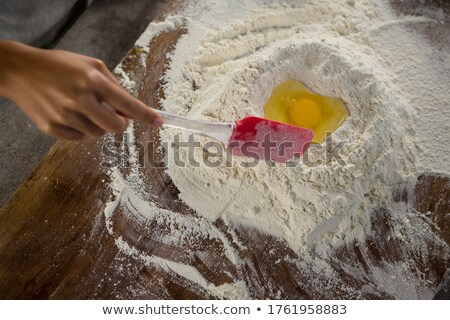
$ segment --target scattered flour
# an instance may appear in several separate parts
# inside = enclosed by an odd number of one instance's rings
[[[127,73],[123,70],[123,68],[122,63],[118,63],[120,64],[115,68],[115,72],[116,76],[118,76],[123,87],[128,90],[132,90],[136,85],[135,81],[131,80]]]
[[[392,209],[392,188],[414,180],[417,173],[426,171],[450,174],[450,163],[445,160],[449,147],[450,56],[429,46],[426,41],[408,30],[411,24],[436,23],[440,21],[421,17],[397,17],[385,1],[263,1],[207,0],[197,1],[176,16],[169,17],[163,22],[151,23],[137,43],[148,54],[147,44],[160,32],[182,25],[188,31],[179,41],[171,56],[170,66],[165,77],[163,109],[191,118],[218,121],[233,121],[249,115],[262,115],[262,108],[274,87],[288,79],[300,80],[317,93],[342,99],[350,110],[350,118],[332,135],[334,146],[342,141],[344,147],[338,152],[344,163],[337,161],[327,162],[326,148],[311,148],[308,156],[322,164],[313,166],[304,161],[292,166],[281,164],[270,166],[262,162],[253,167],[242,167],[243,158],[234,158],[231,164],[223,161],[219,167],[209,168],[205,165],[178,167],[173,160],[172,147],[164,151],[168,154],[167,173],[180,191],[180,199],[197,212],[199,218],[192,221],[174,212],[157,208],[141,190],[143,182],[135,167],[127,177],[116,168],[111,171],[114,199],[104,208],[109,230],[113,234],[112,214],[117,206],[130,204],[135,219],[159,219],[181,225],[222,241],[229,260],[238,265],[242,263],[236,251],[212,224],[220,217],[232,232],[235,227],[246,226],[274,236],[286,242],[293,251],[306,254],[312,250],[326,257],[336,246],[355,239],[363,240],[370,229],[370,212],[381,207]],[[226,288],[208,284],[195,268],[139,252],[120,237],[115,240],[121,249],[169,272],[173,272],[195,283],[212,294],[224,298],[249,298],[244,282],[237,280]],[[411,294],[404,293],[405,287],[393,281],[387,291],[395,297],[406,298],[429,297],[429,293],[419,293],[408,287]],[[188,133],[175,129],[163,129],[160,134],[162,141],[173,142],[176,134],[181,134],[181,141],[188,141]],[[374,281],[381,283],[384,274],[390,270],[374,270]],[[201,163],[206,151],[198,147],[193,155]],[[128,84],[134,85],[119,65],[118,72]],[[183,237],[183,232],[174,227],[174,239]],[[188,163],[188,153],[180,150],[181,160]],[[195,137],[202,144],[210,140],[203,137]],[[134,128],[130,127],[128,132],[132,137]]]

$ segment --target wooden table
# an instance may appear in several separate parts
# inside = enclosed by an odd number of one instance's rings
[[[174,273],[142,262],[119,251],[114,242],[116,238],[107,232],[103,210],[111,195],[107,170],[102,163],[102,139],[86,139],[80,143],[58,141],[30,175],[0,212],[0,298],[109,299],[182,299],[213,298],[207,291]],[[115,232],[124,234],[133,245],[153,255],[186,263],[195,267],[206,280],[216,285],[232,282],[232,278],[245,281],[253,298],[356,298],[347,294],[343,285],[322,289],[311,284],[313,281],[307,271],[308,266],[294,266],[292,260],[302,261],[302,257],[291,250],[281,241],[265,234],[242,228],[234,230],[245,248],[239,249],[239,256],[247,263],[238,267],[226,261],[220,244],[208,239],[194,239],[202,257],[194,249],[181,246],[168,247],[161,244],[156,236],[162,227],[153,221],[143,225],[123,217],[118,209],[114,216]],[[450,264],[449,259],[441,247],[435,245],[420,256],[411,255],[394,233],[390,213],[381,208],[372,213],[373,231],[362,244],[355,241],[337,249],[331,258],[335,263],[334,272],[340,275],[344,286],[357,289],[365,285],[363,274],[368,263],[383,264],[390,261],[412,260],[416,270],[436,289]],[[396,201],[407,202],[434,223],[432,232],[448,245],[450,241],[450,183],[447,175],[423,174],[414,189],[399,188],[395,195]],[[166,55],[184,32],[182,27],[161,34],[151,42],[151,53],[147,61],[147,72],[143,72],[137,61],[136,50],[132,49],[123,63],[137,80],[140,88],[136,95],[151,106],[158,106],[162,93],[159,80],[167,64]],[[179,202],[177,189],[163,173],[164,168],[145,168],[142,172],[150,178],[148,183],[160,207],[175,210],[187,216],[195,217],[195,212]],[[416,30],[429,36],[431,43],[447,50],[450,26],[448,20],[444,26],[430,27]],[[357,298],[392,298],[388,291],[363,290]],[[158,140],[158,132],[139,126],[139,139]],[[400,13],[415,10],[415,4],[396,0],[393,5]],[[175,11],[181,4],[173,0],[158,18],[163,20],[165,13]],[[448,14],[450,6],[444,2],[432,1],[431,5],[442,6]],[[226,235],[228,231],[219,219],[214,225]],[[350,264],[359,270],[357,276],[345,270]],[[291,257],[278,263],[279,257]],[[444,291],[441,296],[449,298]],[[266,254],[271,250],[277,254]]]

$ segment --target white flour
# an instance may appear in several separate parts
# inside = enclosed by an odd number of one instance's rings
[[[449,146],[447,135],[450,121],[450,81],[450,56],[433,49],[422,39],[406,30],[409,24],[440,22],[419,17],[396,17],[384,1],[284,1],[280,2],[215,0],[211,1],[198,1],[177,16],[150,25],[137,44],[145,47],[157,33],[183,24],[188,32],[179,41],[171,57],[170,66],[165,76],[165,99],[162,104],[165,110],[192,118],[219,121],[232,121],[250,115],[262,115],[262,108],[274,87],[288,79],[300,81],[319,94],[340,98],[346,103],[351,115],[333,136],[334,143],[345,142],[339,153],[345,164],[337,162],[313,166],[303,162],[294,167],[277,164],[274,168],[262,163],[251,169],[240,166],[241,158],[233,159],[231,167],[224,162],[217,168],[187,166],[183,168],[174,164],[172,148],[165,150],[169,157],[167,173],[180,191],[180,199],[198,213],[199,218],[193,221],[171,211],[158,209],[143,191],[143,182],[135,168],[129,176],[122,176],[116,168],[111,174],[115,197],[105,211],[110,232],[114,234],[111,216],[119,203],[131,209],[134,219],[154,219],[172,226],[172,241],[182,241],[183,234],[202,234],[222,241],[228,259],[238,266],[242,262],[238,254],[212,223],[221,218],[232,232],[235,227],[243,226],[267,233],[285,241],[294,252],[307,254],[312,250],[325,257],[337,246],[355,239],[364,240],[370,226],[370,212],[381,207],[397,210],[391,206],[393,188],[414,180],[417,172],[429,171],[450,173],[449,163],[445,161]],[[221,288],[207,283],[191,266],[178,264],[139,252],[119,237],[116,244],[126,252],[196,283],[211,294],[225,298],[246,298],[250,295],[240,280]],[[394,282],[388,291],[395,297],[429,297],[432,293],[425,288],[418,293],[409,287],[424,286],[419,279],[408,287],[409,296],[405,296],[405,287]],[[174,142],[174,134],[181,134],[181,141],[187,141],[189,133],[173,129],[165,129],[160,132],[162,141]],[[310,149],[309,158],[324,162],[326,158],[325,149]],[[193,156],[200,162],[207,152],[199,147]],[[118,70],[128,87],[134,84],[119,66]],[[383,270],[374,270],[374,281],[381,284]],[[188,162],[188,153],[181,150],[181,160]],[[311,271],[317,273],[326,267],[318,265]],[[203,144],[209,140],[202,137],[195,138]]]

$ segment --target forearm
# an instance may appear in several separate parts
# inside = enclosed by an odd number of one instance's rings
[[[13,93],[14,83],[15,82],[23,67],[23,62],[22,62],[24,55],[30,54],[34,50],[38,50],[18,42],[3,40],[0,39],[0,96],[11,98]]]

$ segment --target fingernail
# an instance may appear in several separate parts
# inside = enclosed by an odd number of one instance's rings
[[[153,126],[157,128],[161,127],[163,124],[163,119],[160,117],[158,117],[154,119],[152,123]]]

